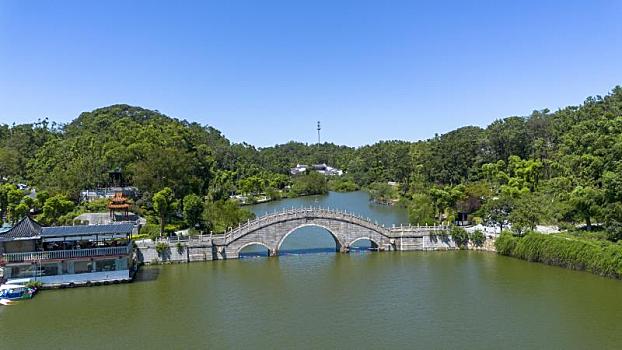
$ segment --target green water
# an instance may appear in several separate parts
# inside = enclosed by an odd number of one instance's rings
[[[15,306],[0,307],[0,349],[42,348],[51,349],[147,348],[182,349],[224,348],[455,348],[478,349],[521,348],[548,349],[590,349],[621,348],[622,282],[591,275],[484,253],[471,252],[337,253],[299,254],[302,243],[335,244],[325,231],[300,231],[290,236],[293,253],[275,258],[256,258],[143,268],[136,283],[100,287],[47,291]],[[370,207],[366,201],[356,203],[374,215],[387,210],[386,223],[403,218],[404,213],[396,209]],[[328,201],[365,199],[356,193],[347,195],[332,194],[320,200]],[[277,203],[254,208],[261,211]],[[293,200],[280,205],[291,205],[301,200]]]

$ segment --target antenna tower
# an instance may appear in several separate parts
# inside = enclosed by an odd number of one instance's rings
[[[317,124],[318,140],[318,146],[321,142],[320,135],[321,126],[320,125],[320,121],[318,121]]]

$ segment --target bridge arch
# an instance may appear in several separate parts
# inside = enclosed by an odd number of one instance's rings
[[[247,243],[246,243],[241,246],[237,249],[237,255],[239,256],[245,248],[252,246],[260,246],[266,248],[268,252],[268,255],[270,255],[271,249],[269,246],[264,243],[256,241],[252,241]]]
[[[257,244],[269,248],[269,256],[277,255],[285,240],[295,231],[303,227],[311,226],[318,227],[327,231],[335,241],[337,249],[342,252],[347,252],[352,244],[363,239],[370,241],[381,250],[386,249],[395,249],[393,236],[390,230],[368,219],[342,211],[319,208],[298,208],[265,215],[250,221],[228,232],[223,236],[213,240],[213,245],[217,254],[214,258],[219,259],[233,258],[238,257],[241,249],[252,244]]]
[[[301,224],[291,229],[281,237],[277,244],[275,248],[275,254],[278,254],[284,241],[293,233],[301,228],[306,227],[317,227],[323,229],[329,233],[334,240],[336,246],[336,250],[339,251],[345,246],[343,241],[329,228],[323,225],[315,223],[304,223],[306,224]]]
[[[372,248],[376,248],[380,247],[381,242],[380,244],[377,240],[370,237],[365,237],[360,237],[356,238],[350,242],[348,243],[348,247],[352,247],[356,242],[367,240],[367,241],[371,242],[371,244]]]

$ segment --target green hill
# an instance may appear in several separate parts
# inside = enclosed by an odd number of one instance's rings
[[[610,232],[622,232],[622,88],[616,87],[606,96],[589,97],[581,106],[567,107],[554,112],[548,110],[536,111],[525,117],[515,116],[497,120],[485,128],[468,126],[419,142],[385,141],[358,148],[330,144],[310,145],[294,142],[258,149],[249,144],[233,144],[214,128],[169,117],[158,112],[126,105],[115,105],[83,113],[69,124],[60,126],[46,120],[24,125],[0,125],[0,180],[14,183],[25,182],[54,193],[63,193],[75,199],[81,189],[107,185],[109,169],[121,168],[128,182],[149,195],[169,186],[177,199],[192,193],[218,200],[237,192],[272,192],[293,183],[286,171],[297,163],[324,163],[344,169],[348,188],[357,188],[352,183],[365,187],[390,181],[400,182],[399,191],[402,201],[411,204],[411,219],[414,223],[450,220],[458,210],[500,225],[509,220],[522,221],[517,227],[532,227],[535,223],[584,224],[605,223]]]

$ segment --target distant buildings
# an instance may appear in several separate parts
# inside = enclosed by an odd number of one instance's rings
[[[306,165],[299,164],[295,167],[290,169],[290,175],[298,175],[306,172],[307,171],[315,171],[326,176],[339,176],[343,175],[343,171],[339,169],[331,167],[326,164],[318,164],[310,166]]]
[[[80,192],[80,202],[89,202],[100,199],[112,199],[116,193],[122,193],[126,197],[133,198],[137,198],[139,194],[138,188],[134,187],[126,186],[128,187],[113,187],[90,189],[84,190]]]
[[[86,189],[80,192],[80,202],[89,202],[100,199],[113,199],[120,192],[124,197],[128,197],[133,199],[138,198],[139,192],[136,187],[130,186],[124,181],[123,174],[120,168],[117,168],[108,172],[109,178],[109,187],[100,187],[93,189]]]

